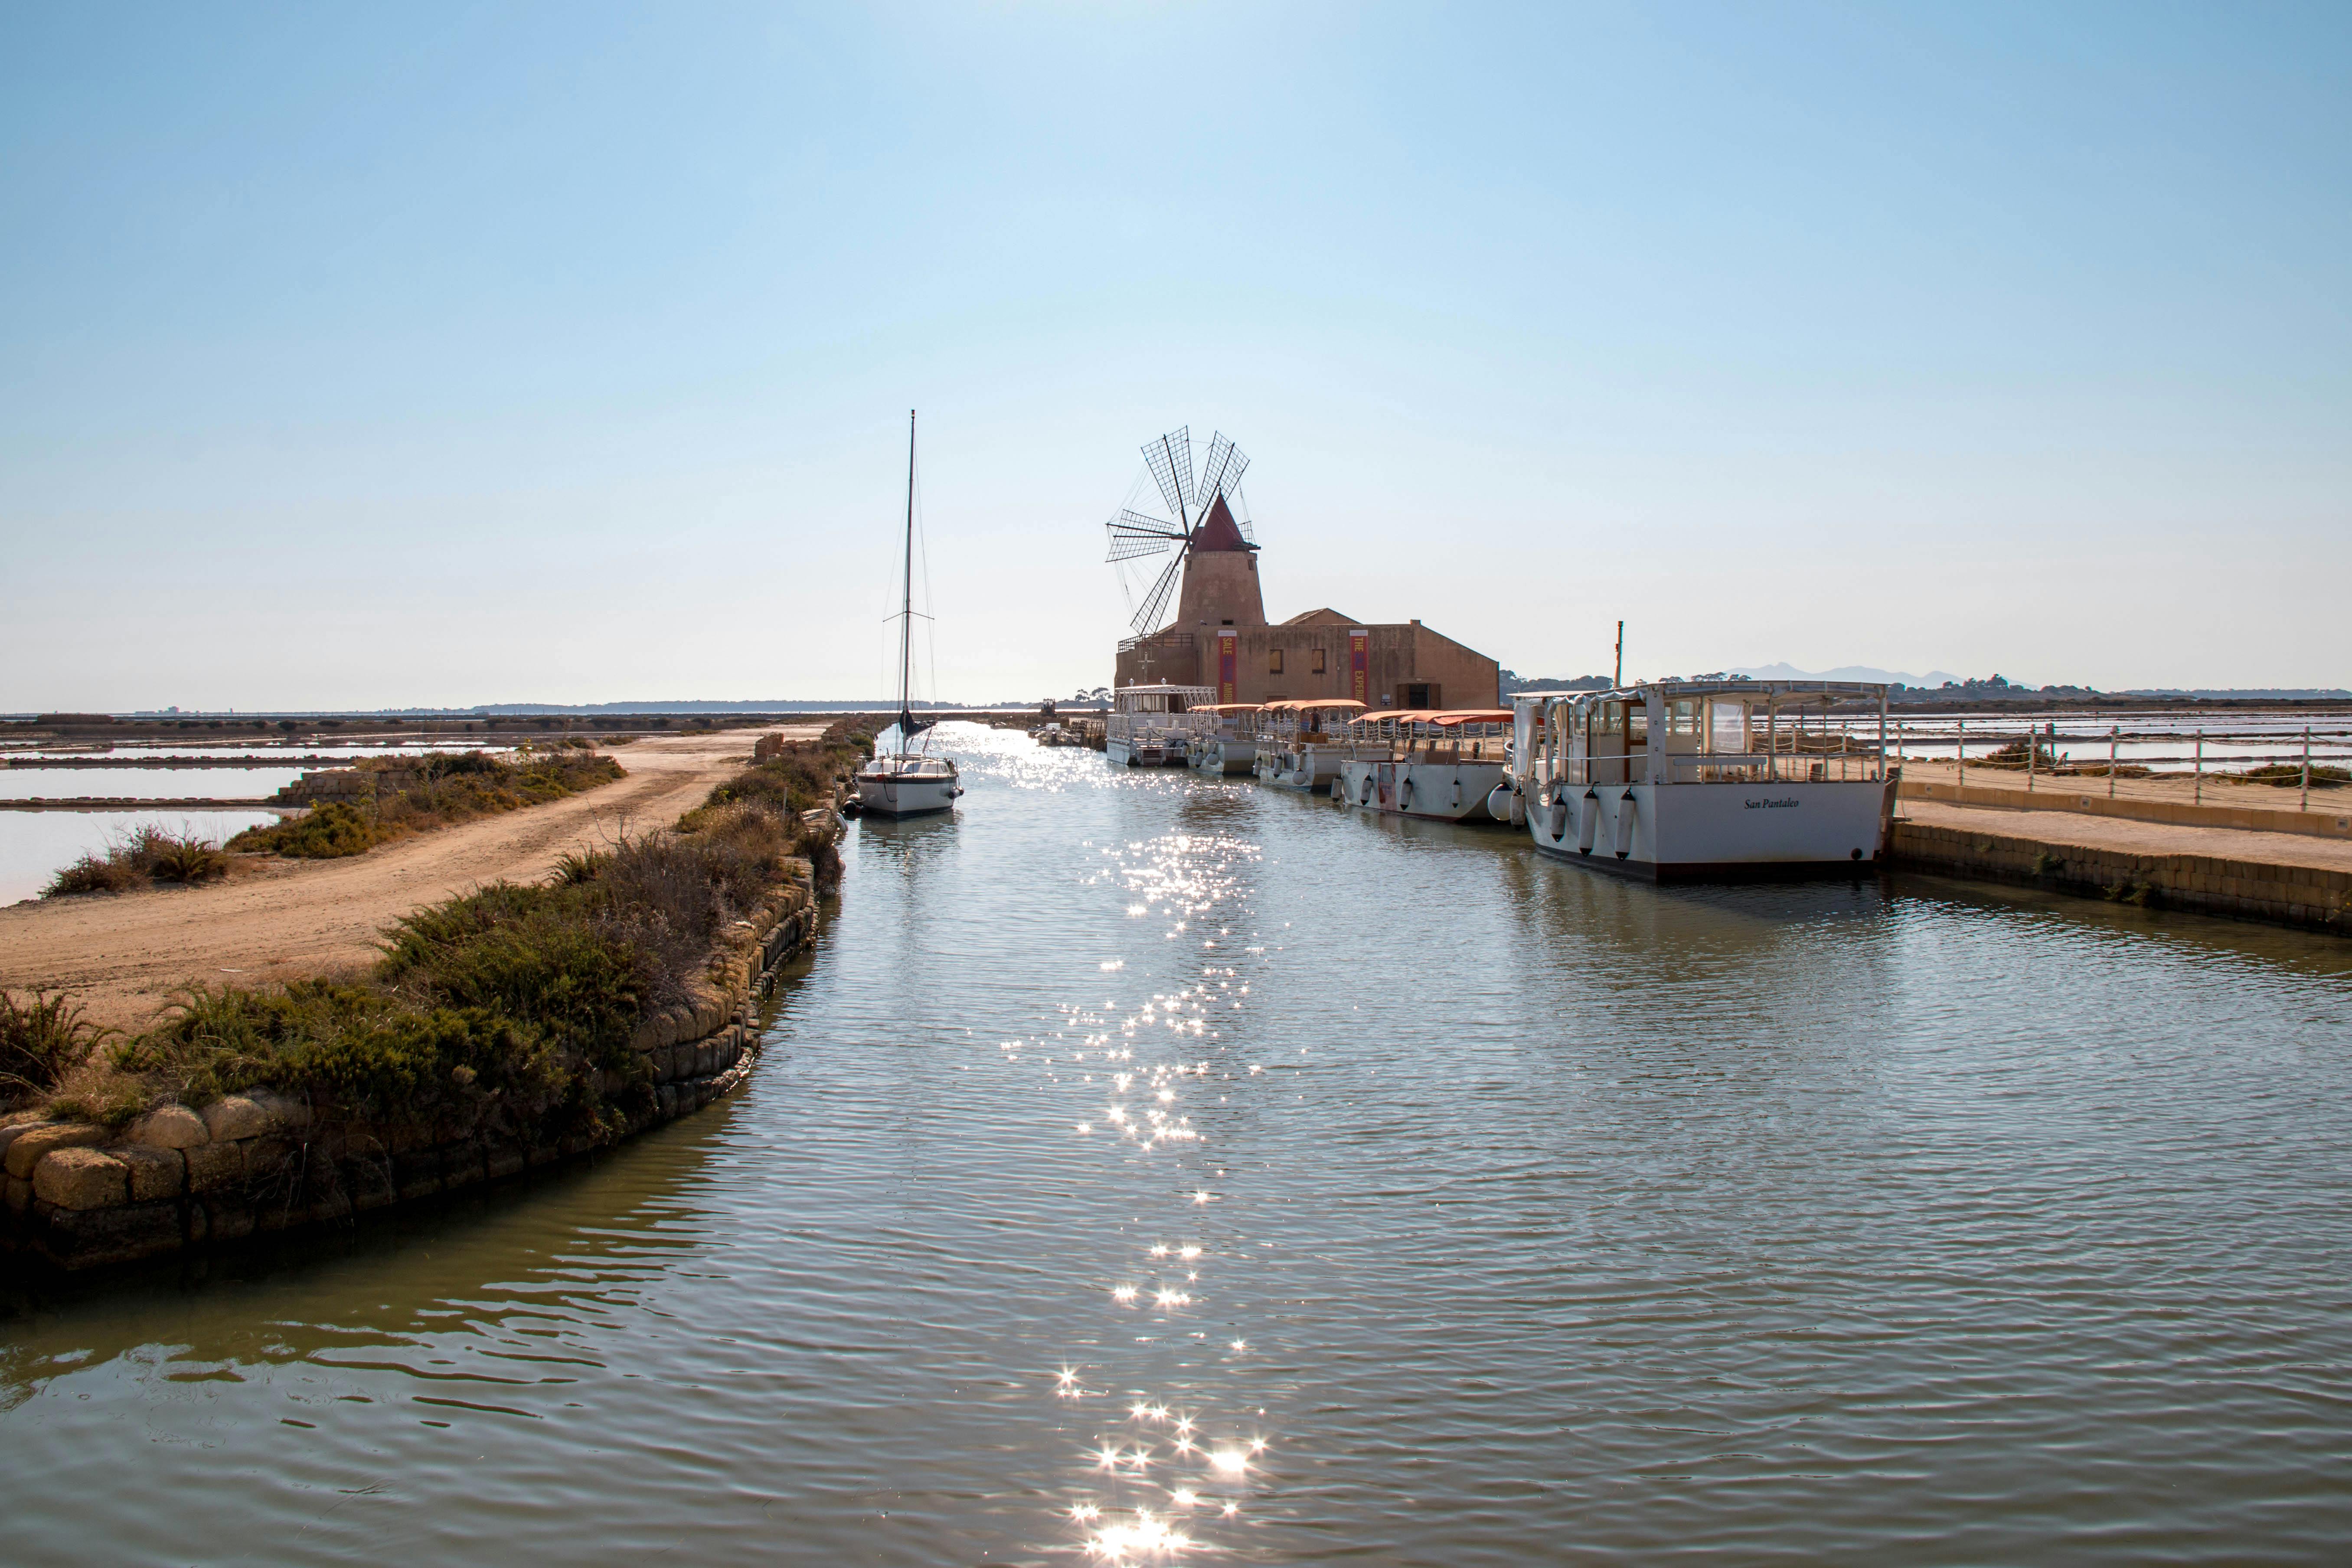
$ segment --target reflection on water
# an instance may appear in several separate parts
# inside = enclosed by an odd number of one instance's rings
[[[13,1555],[27,1560],[585,1560],[1489,1563],[1664,1556],[1908,1561],[2322,1558],[2352,1523],[2342,1477],[2351,964],[2340,942],[1933,881],[1658,891],[1538,860],[1504,832],[1370,819],[1328,804],[949,727],[970,790],[955,817],[857,826],[840,911],[778,1010],[762,1067],[739,1100],[524,1190],[367,1230],[326,1256],[26,1302],[0,1328]],[[137,1475],[142,1507],[92,1510]]]

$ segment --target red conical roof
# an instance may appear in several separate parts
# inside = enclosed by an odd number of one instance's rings
[[[1244,538],[1223,495],[1219,494],[1192,536],[1191,548],[1194,552],[1254,551],[1256,547]]]

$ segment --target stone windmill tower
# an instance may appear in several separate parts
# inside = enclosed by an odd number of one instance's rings
[[[1204,464],[1195,479],[1188,426],[1149,442],[1141,452],[1174,522],[1124,508],[1106,525],[1110,542],[1108,561],[1116,565],[1174,551],[1174,557],[1152,581],[1130,622],[1139,638],[1160,630],[1171,599],[1175,601],[1174,628],[1263,627],[1266,623],[1256,568],[1257,547],[1239,486],[1249,459],[1221,433],[1214,435]]]

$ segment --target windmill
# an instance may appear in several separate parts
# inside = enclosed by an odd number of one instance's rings
[[[1204,464],[1195,479],[1188,426],[1157,438],[1141,447],[1145,462],[1174,522],[1124,507],[1106,525],[1109,539],[1108,563],[1118,564],[1174,551],[1174,557],[1152,582],[1130,624],[1139,637],[1157,630],[1196,547],[1255,550],[1255,536],[1238,487],[1249,460],[1223,433],[1214,434]],[[1229,533],[1239,535],[1237,543],[1220,542]]]

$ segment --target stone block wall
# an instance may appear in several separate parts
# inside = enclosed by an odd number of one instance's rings
[[[2163,907],[2352,933],[2352,872],[2201,856],[2131,854],[1897,819],[1893,826],[1892,848],[1895,867],[1932,870]]]
[[[226,1097],[201,1108],[168,1105],[118,1131],[87,1123],[22,1120],[0,1128],[0,1248],[71,1270],[199,1249],[252,1236],[346,1222],[353,1215],[486,1183],[587,1151],[593,1141],[511,1135],[490,1124],[364,1127],[325,1114],[300,1097],[257,1091]],[[686,1001],[642,1022],[631,1042],[650,1069],[652,1100],[629,1116],[627,1135],[696,1110],[728,1094],[749,1076],[757,1049],[756,1005],[782,965],[813,941],[817,921],[814,879],[807,861],[794,861],[793,878],[719,938],[701,979]]]

